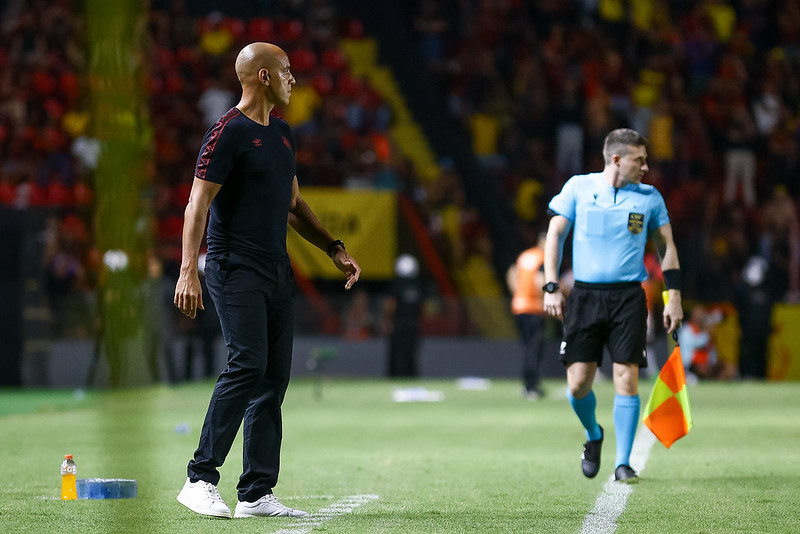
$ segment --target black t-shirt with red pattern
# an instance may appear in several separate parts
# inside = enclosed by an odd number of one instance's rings
[[[255,260],[258,265],[264,262],[289,263],[286,245],[287,219],[291,199],[292,185],[296,171],[294,139],[287,122],[271,115],[269,125],[265,126],[250,119],[234,107],[206,132],[196,165],[195,174],[197,178],[221,184],[221,188],[211,204],[207,235],[208,257],[214,259],[234,253]]]

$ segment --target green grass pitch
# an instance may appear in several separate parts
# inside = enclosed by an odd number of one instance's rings
[[[310,525],[291,518],[216,520],[196,516],[174,500],[185,478],[185,465],[193,452],[213,384],[209,382],[118,391],[90,392],[83,396],[71,392],[0,390],[0,446],[3,476],[0,480],[0,532],[60,533],[303,532],[354,533],[577,533],[612,473],[615,453],[612,417],[613,387],[609,382],[597,383],[598,417],[607,430],[600,476],[587,481],[580,473],[580,453],[584,435],[563,394],[564,381],[547,381],[548,397],[535,402],[523,401],[517,381],[493,381],[488,391],[459,391],[455,381],[396,381],[329,379],[323,382],[321,399],[315,398],[315,382],[297,379],[290,386],[284,407],[284,445],[281,477],[275,492],[287,505],[306,510],[323,519]],[[617,523],[617,533],[707,533],[800,532],[800,383],[742,383],[698,384],[689,388],[695,425],[691,433],[668,450],[658,443],[653,446],[639,485],[635,486]],[[59,501],[59,464],[66,453],[74,454],[80,478],[136,478],[140,487],[137,499],[97,501]],[[236,503],[235,487],[241,466],[241,443],[238,439],[221,472],[220,493],[231,507]],[[413,385],[445,393],[442,402],[393,403],[392,390]],[[349,510],[335,507],[345,499],[370,495],[377,497]],[[652,383],[642,383],[641,394],[644,405]]]

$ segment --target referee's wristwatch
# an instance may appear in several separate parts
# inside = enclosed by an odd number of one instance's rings
[[[542,288],[543,291],[547,293],[554,293],[554,292],[559,290],[559,284],[556,282],[547,282]]]

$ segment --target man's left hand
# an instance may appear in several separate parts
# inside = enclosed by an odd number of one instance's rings
[[[348,290],[358,281],[360,275],[361,269],[356,260],[351,257],[347,252],[340,248],[337,252],[333,254],[332,259],[335,265],[340,271],[346,275],[347,280],[345,285],[345,289]]]

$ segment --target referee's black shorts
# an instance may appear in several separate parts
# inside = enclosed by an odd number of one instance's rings
[[[602,361],[604,346],[608,347],[612,360],[617,363],[636,364],[642,367],[646,367],[647,304],[645,294],[640,282],[628,282],[605,284],[591,284],[576,281],[566,302],[564,329],[564,337],[560,349],[560,360],[566,365],[576,362],[596,362],[599,366]]]

